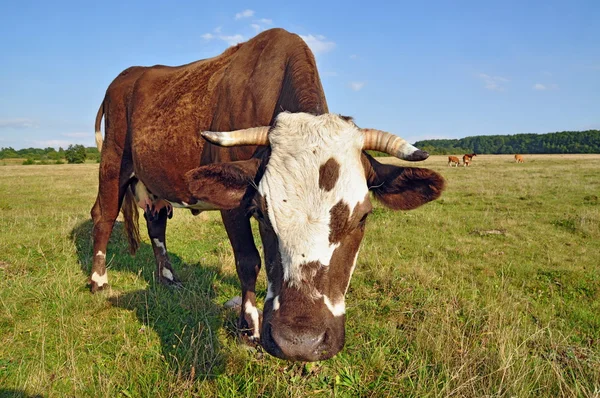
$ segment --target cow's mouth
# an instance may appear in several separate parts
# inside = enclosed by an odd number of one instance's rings
[[[304,333],[298,332],[285,325],[274,325],[269,321],[264,321],[261,333],[261,346],[270,354],[281,359],[312,362],[332,358],[343,346],[343,339],[340,345],[331,338],[332,334],[325,330],[318,333]]]

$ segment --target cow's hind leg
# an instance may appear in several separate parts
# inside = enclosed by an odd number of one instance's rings
[[[118,160],[111,162],[107,160],[110,156],[108,153],[103,155],[104,159],[100,167],[99,184],[99,189],[96,201],[91,211],[91,215],[93,220],[93,261],[90,279],[89,281],[92,293],[105,288],[108,284],[108,279],[106,269],[106,255],[108,242],[121,206],[128,184],[129,179],[125,174],[120,172],[120,155]],[[110,151],[110,148],[105,147],[105,151]]]
[[[260,337],[260,315],[256,305],[256,296],[255,287],[258,274],[260,270],[261,264],[260,256],[254,242],[249,218],[245,210],[240,209],[221,212],[223,221],[234,252],[237,273],[241,283],[242,293],[242,299],[240,316],[238,322],[238,328],[246,334],[250,335],[251,340],[258,341]]]
[[[166,233],[167,220],[170,214],[170,208],[166,207],[162,207],[155,215],[150,212],[145,212],[144,216],[147,222],[148,233],[151,241],[157,265],[156,274],[159,281],[164,284],[169,285],[180,285],[180,281],[177,277],[172,267],[166,248],[166,241],[165,237]]]

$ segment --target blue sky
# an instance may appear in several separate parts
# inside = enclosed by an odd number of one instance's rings
[[[278,26],[303,36],[314,51],[331,112],[354,116],[358,125],[387,130],[413,141],[431,138],[455,138],[483,134],[540,133],[567,130],[600,129],[600,1],[514,1],[332,2],[318,1],[286,2],[112,1],[93,2],[70,1],[21,1],[3,2],[0,19],[0,147],[65,147],[72,143],[93,146],[94,117],[107,87],[120,71],[132,65],[177,65],[213,56],[235,42],[247,40],[262,30]]]

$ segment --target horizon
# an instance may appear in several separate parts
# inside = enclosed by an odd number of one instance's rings
[[[482,4],[468,1],[455,6],[440,2],[428,5],[407,3],[341,7],[342,2],[290,4],[284,8],[270,2],[248,8],[245,3],[235,2],[217,6],[183,2],[174,6],[155,2],[109,3],[83,6],[70,0],[51,4],[12,3],[5,6],[0,21],[0,31],[6,39],[0,45],[4,60],[0,67],[0,147],[19,149],[76,146],[94,147],[94,119],[108,85],[123,70],[132,65],[179,65],[218,55],[231,45],[248,40],[261,31],[278,26],[301,36],[314,52],[330,112],[353,116],[359,126],[387,130],[412,142],[435,139],[458,139],[484,135],[546,134],[550,132],[600,130],[600,54],[596,48],[600,38],[600,3],[591,1],[563,2],[503,2]]]
[[[544,133],[525,133],[503,134],[482,134],[462,137],[454,138],[435,138],[418,140],[410,143],[414,145],[419,142],[424,141],[449,140],[457,140],[457,141],[470,138],[483,137],[508,137],[518,135],[544,135],[564,133],[583,133],[591,131],[596,131],[600,132],[600,129],[589,129],[587,130],[565,131],[556,131]],[[16,151],[32,149],[39,149],[44,150],[48,148],[54,148],[58,153],[59,149],[67,150],[70,145],[83,145],[87,149],[97,149],[95,144],[91,145],[77,144],[69,144],[65,147],[60,146],[58,147],[48,146],[43,148],[39,147],[30,147],[18,148],[6,147],[0,146],[0,150],[3,150],[11,148]]]

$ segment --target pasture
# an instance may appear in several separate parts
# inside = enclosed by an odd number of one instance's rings
[[[236,314],[221,305],[240,292],[232,252],[217,211],[193,217],[188,211],[177,210],[167,229],[167,245],[174,267],[185,284],[177,290],[154,283],[154,259],[142,218],[140,226],[144,240],[135,258],[129,255],[120,222],[114,230],[107,254],[110,290],[91,296],[86,286],[92,259],[90,210],[97,192],[98,164],[30,166],[10,165],[0,168],[0,396],[85,397],[299,396],[530,397],[600,397],[600,155],[524,155],[525,164],[516,164],[512,155],[477,155],[470,167],[447,167],[448,156],[435,156],[416,165],[437,170],[447,179],[447,189],[439,200],[412,211],[394,213],[377,205],[367,222],[367,230],[347,297],[346,347],[333,359],[313,364],[290,363],[268,356],[259,349],[243,345],[235,335]],[[261,300],[266,296],[264,270],[259,278],[258,295]]]

